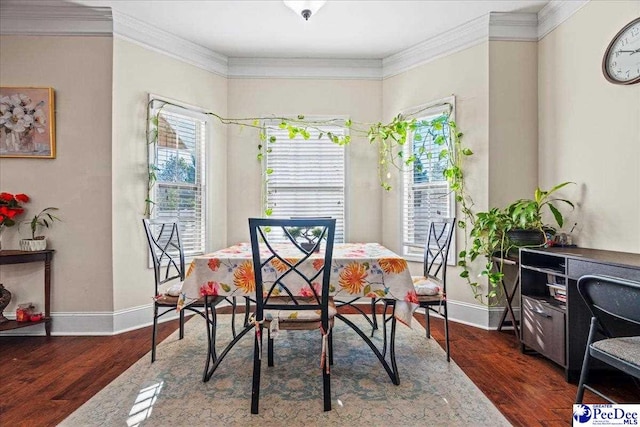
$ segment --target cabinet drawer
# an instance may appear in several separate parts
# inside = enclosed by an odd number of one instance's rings
[[[522,295],[522,340],[524,344],[557,363],[566,367],[565,352],[565,312],[553,307],[544,301]]]

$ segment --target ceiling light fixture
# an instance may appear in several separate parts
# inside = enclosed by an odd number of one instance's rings
[[[297,14],[302,16],[306,20],[308,21],[310,17],[318,11],[327,1],[288,1],[284,0],[283,3]]]

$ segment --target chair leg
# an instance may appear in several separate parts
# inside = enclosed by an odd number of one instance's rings
[[[179,314],[180,322],[179,334],[179,338],[181,341],[184,337],[184,322],[185,317],[184,310],[180,310]]]
[[[269,328],[267,328],[268,348],[268,364],[269,368],[274,366],[274,348],[273,336],[272,338],[270,332]]]
[[[261,323],[256,330],[254,341],[254,357],[253,376],[252,385],[251,408],[251,414],[258,414],[259,404],[259,391],[260,387],[261,365],[261,361],[260,350],[262,346],[262,337],[263,327]]]
[[[331,395],[330,378],[330,374],[327,369],[323,366],[322,373],[323,371],[323,389],[324,407],[324,411],[331,411]]]
[[[158,308],[156,304],[154,304],[153,322],[152,335],[152,350],[151,355],[152,363],[155,362],[156,356],[156,344],[157,328],[158,312]]]
[[[323,381],[323,391],[324,411],[331,411],[331,398],[330,375],[330,371],[329,367],[332,363],[332,332],[329,328],[328,322],[323,322],[322,329],[328,331],[327,335],[328,357],[324,359],[321,367],[322,371]],[[329,366],[326,365],[329,363]]]
[[[586,344],[585,351],[581,373],[579,382],[577,392],[575,403],[577,404],[582,403],[584,394],[585,386],[587,380],[590,361],[590,356],[589,352],[590,346],[593,340],[597,326],[597,321],[595,317],[592,317],[588,339]]]
[[[208,352],[207,359],[203,373],[203,382],[208,381],[208,375],[210,364],[215,363],[217,359],[216,350],[216,329],[217,323],[215,307],[215,303],[209,300],[209,296],[205,296],[205,304],[204,308],[205,320],[207,331],[207,348]]]
[[[330,330],[329,337],[329,343],[328,341],[329,349],[329,361],[330,365],[333,365],[333,330]]]
[[[449,337],[448,318],[448,314],[446,302],[443,307],[444,307],[444,322],[445,338],[445,342],[446,356],[447,362],[450,362],[450,348]]]
[[[426,337],[428,338],[432,337],[430,335],[430,318],[429,309],[426,305],[424,308],[425,312],[426,331]]]
[[[374,331],[378,329],[377,321],[376,304],[376,300],[375,298],[371,298],[371,306],[372,326],[372,335],[370,336],[373,336]]]

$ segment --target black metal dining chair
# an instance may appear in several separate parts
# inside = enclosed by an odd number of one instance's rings
[[[152,346],[151,357],[153,363],[156,358],[157,330],[158,319],[167,314],[176,310],[181,291],[182,283],[185,277],[185,260],[184,249],[180,236],[178,220],[155,220],[143,219],[143,223],[153,264],[155,284],[153,311]],[[187,306],[179,312],[179,340],[184,338],[185,309],[198,314],[206,320],[207,316],[204,312],[206,298],[202,297]],[[215,297],[215,301],[209,301],[209,308],[225,298]],[[207,321],[207,327],[215,327],[215,316],[212,316],[213,321]]]
[[[329,289],[336,220],[316,218],[304,219],[271,219],[249,218],[249,225],[253,257],[253,266],[255,278],[255,319],[254,362],[252,388],[251,413],[258,414],[259,402],[263,332],[266,327],[268,338],[268,365],[273,367],[273,331],[286,330],[319,330],[322,341],[321,367],[323,380],[323,402],[325,411],[331,410],[330,372],[329,367],[332,356],[331,339],[331,331],[336,310],[333,298],[329,296]],[[304,247],[289,230],[303,228],[320,230],[314,247],[308,248]],[[314,251],[321,246],[325,247],[318,255]],[[303,290],[297,290],[301,283]]]
[[[617,403],[602,392],[587,384],[589,372],[594,358],[635,378],[636,385],[640,387],[640,319],[640,282],[605,276],[586,275],[580,278],[577,283],[578,291],[586,303],[592,315],[590,326],[575,403],[582,403],[585,389],[589,390],[611,403]]]
[[[428,237],[425,244],[424,253],[423,276],[412,277],[416,292],[419,306],[425,310],[426,336],[430,339],[430,311],[442,316],[444,320],[445,344],[447,362],[450,362],[449,328],[448,321],[448,311],[446,294],[447,278],[447,263],[449,251],[455,225],[455,218],[433,219],[429,225]]]

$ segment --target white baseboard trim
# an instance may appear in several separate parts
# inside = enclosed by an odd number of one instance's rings
[[[51,313],[51,334],[58,336],[94,336],[113,335],[113,312],[58,312],[56,313]],[[3,331],[0,336],[46,336],[44,323],[32,326],[24,327],[7,331]],[[15,320],[15,314],[6,317]]]
[[[489,307],[452,300],[448,300],[449,320],[455,322],[470,326],[486,330],[498,330],[500,318],[505,306],[497,306]],[[519,308],[515,306],[514,311],[517,320],[521,314]],[[502,329],[512,329],[512,326],[506,326]],[[432,312],[430,314],[435,317],[441,317]]]
[[[152,325],[153,313],[153,304],[142,305],[114,312],[56,312],[51,314],[51,336],[111,336],[138,329]],[[46,336],[44,324],[37,325],[1,332],[0,336]],[[159,319],[159,323],[177,319],[179,314],[175,312],[170,312]],[[15,315],[6,314],[7,319],[15,320]],[[190,316],[195,313],[186,310],[185,316]]]
[[[152,303],[113,312],[62,312],[52,313],[52,336],[109,336],[123,333],[152,325],[153,311]],[[455,322],[487,330],[496,330],[504,308],[503,306],[488,307],[449,299],[449,320]],[[0,336],[45,336],[44,323],[38,325],[1,332]],[[160,323],[179,318],[177,312],[170,312],[160,318]],[[517,319],[519,317],[519,308],[515,306],[514,311]],[[16,315],[7,314],[7,318],[14,320]],[[189,317],[195,313],[188,311],[184,314]],[[504,327],[509,330],[512,327]]]

